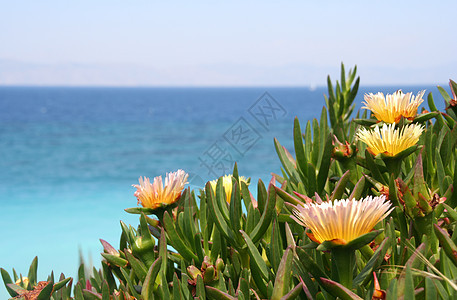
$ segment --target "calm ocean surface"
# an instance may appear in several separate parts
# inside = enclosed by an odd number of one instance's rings
[[[240,175],[250,177],[254,188],[259,178],[267,182],[271,172],[280,172],[280,163],[274,150],[273,137],[277,137],[283,145],[292,150],[292,136],[293,118],[297,115],[303,127],[311,118],[319,118],[324,101],[325,88],[310,89],[306,88],[70,88],[0,87],[0,266],[11,272],[12,267],[26,276],[30,262],[37,255],[39,259],[39,279],[43,281],[52,269],[57,274],[76,276],[79,259],[79,248],[88,262],[91,257],[95,266],[99,267],[101,246],[98,239],[103,238],[117,247],[120,231],[119,219],[136,226],[139,217],[125,213],[122,209],[136,206],[133,184],[137,183],[139,176],[155,177],[180,168],[191,174],[190,181],[192,187],[202,186],[207,181],[232,171],[233,161],[237,161]],[[398,88],[416,93],[421,89],[432,91],[437,105],[443,109],[443,101],[436,88],[428,86],[392,87],[360,88],[356,103],[359,108],[365,92],[393,92]],[[0,299],[7,298],[5,289],[1,283]]]

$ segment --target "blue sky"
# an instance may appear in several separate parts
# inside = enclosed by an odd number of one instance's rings
[[[449,78],[457,78],[456,1],[441,1],[434,3],[422,1],[353,1],[349,4],[338,1],[229,1],[160,2],[156,1],[10,1],[0,0],[0,85],[137,85],[200,86],[325,85],[325,76],[330,73],[336,78],[341,61],[348,67],[357,64],[363,84],[425,84],[446,83]]]

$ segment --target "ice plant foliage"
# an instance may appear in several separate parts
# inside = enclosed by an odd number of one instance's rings
[[[175,172],[167,173],[164,185],[162,180],[162,176],[155,177],[152,184],[149,178],[145,177],[139,177],[139,185],[131,185],[138,190],[133,195],[138,198],[138,203],[147,208],[155,209],[159,207],[172,204],[178,200],[187,181],[188,175],[185,171],[180,169]]]
[[[364,96],[363,108],[371,110],[374,116],[380,121],[387,123],[398,123],[402,117],[409,119],[412,119],[416,116],[419,105],[423,102],[422,98],[425,92],[425,90],[418,93],[415,98],[410,91],[410,93],[404,94],[400,89],[396,93],[384,95],[385,94],[379,92],[376,94],[369,93]]]
[[[228,203],[230,203],[232,191],[232,181],[233,175],[226,175],[222,177],[223,185],[226,195],[226,199]],[[216,192],[217,180],[214,180],[210,182],[212,188],[215,194]],[[242,181],[243,182],[248,185],[247,179],[243,176],[239,176],[240,185]]]
[[[39,281],[37,271],[38,257],[33,258],[26,278],[14,269],[12,275],[0,267],[0,276],[12,299],[181,299],[185,300],[202,299],[413,299],[415,294],[422,299],[456,299],[457,246],[454,238],[457,226],[457,137],[457,82],[450,81],[452,95],[438,87],[446,105],[445,113],[438,111],[431,94],[426,98],[431,112],[416,116],[424,92],[415,97],[398,91],[392,95],[370,94],[365,96],[365,108],[371,109],[373,118],[367,120],[365,112],[359,120],[350,119],[359,85],[359,78],[355,76],[356,67],[346,76],[343,64],[341,78],[334,87],[328,78],[328,96],[319,120],[308,123],[303,134],[298,118],[294,119],[293,141],[295,154],[291,154],[275,138],[275,147],[282,165],[282,175],[274,175],[267,186],[259,179],[256,198],[244,186],[241,194],[233,192],[249,180],[238,176],[238,164],[234,166],[233,173],[207,183],[204,190],[183,190],[189,176],[182,170],[154,178],[140,177],[135,186],[135,196],[141,206],[124,209],[128,213],[139,214],[139,224],[132,226],[121,221],[122,233],[118,249],[102,239],[102,269],[87,273],[82,263],[75,279],[61,275],[57,283],[52,272],[47,281]],[[357,123],[364,127],[351,136]]]
[[[395,128],[395,124],[384,124],[381,128],[377,126],[372,130],[364,128],[359,129],[356,134],[357,138],[368,145],[368,150],[374,155],[382,153],[389,156],[394,156],[410,147],[415,145],[418,141],[424,129],[423,125],[413,124],[405,126],[401,129]]]
[[[356,238],[371,231],[376,224],[390,214],[392,210],[390,201],[386,201],[385,196],[376,197],[369,196],[362,200],[348,199],[330,201],[326,201],[319,204],[314,203],[308,204],[300,204],[296,206],[291,217],[299,224],[310,229],[313,234],[315,239],[320,243],[325,241],[340,240],[347,243]]]

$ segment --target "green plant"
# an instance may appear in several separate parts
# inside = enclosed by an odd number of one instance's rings
[[[293,122],[294,156],[275,139],[275,147],[282,165],[282,175],[276,175],[266,186],[260,179],[256,186],[240,179],[236,163],[230,181],[219,178],[214,188],[209,182],[202,190],[181,189],[163,204],[155,201],[153,207],[128,208],[126,212],[139,214],[139,226],[135,227],[121,222],[122,232],[118,248],[103,240],[102,268],[87,275],[81,265],[71,296],[72,280],[61,275],[59,283],[54,284],[52,273],[44,287],[37,285],[35,259],[28,274],[29,283],[25,284],[13,269],[14,282],[6,270],[0,269],[6,288],[12,297],[41,287],[39,299],[357,299],[447,299],[455,297],[457,288],[453,279],[457,277],[457,230],[457,192],[453,191],[457,183],[457,117],[455,101],[457,85],[451,80],[452,99],[442,88],[438,88],[446,103],[446,112],[437,111],[431,92],[428,96],[429,111],[406,117],[398,115],[398,122],[389,126],[400,130],[412,124],[424,130],[411,146],[394,153],[375,151],[360,138],[361,127],[368,131],[384,124],[365,111],[354,114],[354,102],[359,83],[355,67],[347,76],[342,64],[341,78],[334,88],[328,77],[328,96],[319,120],[308,121],[303,131],[297,117]],[[314,236],[318,230],[296,219],[302,207],[319,207],[323,201],[332,209],[343,199],[362,199],[370,196],[378,197],[379,203],[387,199],[392,208],[389,216],[375,225],[374,230],[347,238],[338,235],[320,240]],[[336,225],[354,218],[354,224],[364,220],[351,211],[345,218],[331,221]],[[316,226],[329,226],[324,213]],[[248,189],[257,188],[256,200]],[[397,137],[395,141],[401,145],[403,137]],[[231,188],[230,197],[225,193]]]

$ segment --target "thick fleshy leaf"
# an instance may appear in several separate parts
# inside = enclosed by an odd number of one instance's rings
[[[113,255],[105,253],[101,253],[101,255],[105,258],[108,263],[113,264],[119,267],[123,267],[127,266],[128,262],[128,261],[116,255]]]
[[[308,272],[312,274],[315,279],[319,282],[320,282],[320,278],[324,277],[326,278],[327,276],[324,271],[319,264],[317,264],[315,260],[301,247],[296,247],[296,252],[299,258],[299,260],[298,260]]]
[[[102,239],[100,239],[100,241],[103,247],[105,252],[112,255],[119,255],[119,252],[110,244],[106,241]]]
[[[300,282],[285,295],[279,299],[284,300],[290,300],[297,299],[297,298],[303,289],[303,284],[304,283]]]
[[[159,257],[163,257],[162,258],[161,268],[160,271],[163,277],[165,277],[167,273],[168,260],[167,241],[165,231],[163,227],[161,229],[161,238],[160,238],[158,247],[159,249]]]
[[[17,294],[15,295],[21,295],[28,291],[27,290],[20,286],[16,284],[10,283],[9,283],[5,286],[8,288],[12,290]]]
[[[204,283],[204,281],[201,276],[197,276],[197,279],[196,294],[199,300],[205,300],[206,298],[206,291]]]
[[[183,300],[185,299],[182,293],[182,288],[181,283],[178,277],[176,271],[173,276],[173,285],[172,292],[173,300]]]
[[[445,174],[444,168],[439,151],[436,151],[435,154],[435,161],[437,169],[438,183],[440,190],[441,194],[445,194],[444,193],[447,188],[447,185],[445,188],[444,184],[444,180]]]
[[[181,197],[181,201],[184,205],[183,220],[184,225],[180,228],[183,233],[183,237],[187,239],[187,244],[189,244],[195,253],[195,241],[194,237],[197,231],[195,221],[194,223],[195,204],[191,196],[191,192],[188,188],[185,193],[184,197]]]
[[[430,112],[428,113],[423,113],[418,115],[414,118],[414,122],[418,123],[422,123],[431,119],[435,117],[440,113],[438,112]]]
[[[419,149],[421,149],[421,147],[417,145],[414,145],[400,152],[394,156],[390,156],[383,153],[381,153],[379,154],[382,159],[385,160],[394,160],[395,163],[400,163],[402,159],[403,159],[413,153]]]
[[[376,119],[354,119],[353,121],[357,124],[367,127],[369,127],[376,124],[379,121]]]
[[[130,293],[136,298],[140,298],[140,296],[136,290],[135,287],[134,283],[133,283],[131,278],[127,272],[124,268],[120,268],[121,272],[122,273],[125,280],[129,288]]]
[[[50,280],[47,284],[41,291],[37,297],[36,300],[49,300],[53,291],[53,282],[51,281]]]
[[[448,257],[454,264],[456,267],[457,265],[457,247],[448,234],[445,230],[441,228],[436,224],[432,225],[434,226],[435,233],[439,241],[442,248]]]
[[[18,294],[13,289],[8,286],[8,284],[14,284],[14,283],[11,278],[9,274],[5,269],[1,268],[0,269],[0,270],[4,284],[9,294],[13,297],[17,296]]]
[[[232,191],[231,200],[229,205],[230,221],[231,227],[234,232],[238,232],[241,228],[241,218],[242,212],[241,195],[239,187],[240,186],[238,182],[235,178],[232,178]]]
[[[141,214],[140,219],[140,227],[142,240],[145,242],[150,241],[153,243],[155,243],[155,239],[154,238],[151,234],[145,214]]]
[[[54,291],[60,290],[62,288],[71,280],[73,279],[70,277],[67,278],[63,279],[58,282],[54,284]]]
[[[154,214],[155,210],[150,208],[142,207],[130,207],[132,208],[127,208],[123,210],[126,212],[132,214],[144,214],[149,215]]]
[[[276,218],[273,222],[272,232],[271,234],[270,249],[269,260],[271,265],[272,265],[274,271],[277,272],[281,260],[283,256],[283,242],[281,237],[281,233],[278,220]]]
[[[274,140],[276,151],[281,162],[288,176],[296,183],[298,182],[300,177],[293,164],[289,159],[282,145],[280,145],[280,144],[276,138]]]
[[[144,263],[139,260],[135,257],[128,251],[125,252],[128,261],[133,270],[139,279],[143,282],[145,279],[148,271]]]
[[[216,288],[206,285],[205,287],[206,293],[210,299],[221,300],[237,300],[237,298],[232,296],[227,293],[220,290]]]
[[[455,210],[445,203],[442,204],[445,209],[446,209],[446,213],[452,220],[453,221],[457,221],[457,211]]]
[[[356,184],[352,192],[349,197],[349,199],[361,199],[365,184],[365,176],[362,176]]]
[[[384,185],[388,185],[388,180],[382,174],[380,170],[380,166],[376,164],[376,163],[371,153],[367,150],[365,150],[365,162],[367,167],[370,171],[373,178]]]
[[[353,281],[353,286],[358,286],[366,282],[370,277],[373,271],[381,265],[384,259],[385,255],[387,251],[390,246],[390,238],[386,237],[376,250],[372,256],[360,272]]]
[[[226,217],[220,209],[220,207],[217,200],[213,193],[211,184],[208,182],[205,187],[207,203],[211,214],[215,224],[224,237],[230,241],[235,245],[238,245],[234,238],[234,234],[227,222],[228,216],[228,211]],[[225,193],[220,190],[223,189],[221,178],[217,185],[216,190],[219,190],[218,195],[219,193],[221,198],[224,198]],[[222,201],[221,199],[218,200]],[[225,203],[224,204],[226,207]]]
[[[170,215],[166,211],[163,216],[163,220],[164,224],[171,246],[177,250],[188,262],[192,261],[192,259],[196,261],[198,260],[198,258],[184,241],[184,239],[180,236],[176,230],[174,222]]]
[[[346,185],[350,178],[350,172],[348,169],[342,176],[337,183],[333,192],[331,196],[331,201],[338,200],[336,199],[341,199],[345,191]]]
[[[405,299],[415,299],[415,290],[411,267],[408,265],[406,265],[406,272],[404,284],[399,286],[399,296],[402,295]],[[402,286],[404,287],[403,292],[403,296],[402,293],[401,288]]]
[[[326,278],[320,278],[323,287],[331,294],[336,297],[338,297],[343,300],[363,300],[363,299],[353,292],[339,283]]]
[[[305,157],[309,156],[309,153],[305,153],[305,148],[303,144],[303,139],[300,126],[299,121],[297,117],[295,117],[294,122],[293,134],[294,138],[294,143],[295,151],[297,166],[303,172],[305,172],[307,162],[307,158]],[[308,146],[308,143],[304,144]],[[308,128],[310,126],[307,126],[307,130]]]
[[[253,243],[257,243],[263,236],[270,225],[274,213],[276,213],[274,208],[276,204],[276,194],[274,185],[270,183],[268,190],[267,202],[265,208],[259,221],[255,227],[249,235],[251,238]]]
[[[277,270],[274,286],[273,293],[271,299],[279,299],[288,293],[290,285],[292,268],[293,255],[293,251],[289,247],[284,253],[284,254],[279,265],[278,272]]]
[[[335,248],[340,248],[351,249],[355,250],[360,248],[370,243],[374,238],[380,234],[383,230],[374,230],[372,231],[360,236],[353,240],[345,244],[343,240],[339,240],[325,241],[318,246],[316,250],[325,251]]]
[[[353,250],[358,249],[369,243],[375,239],[383,230],[374,230],[370,232],[360,236],[357,238],[351,241],[344,246],[346,248],[355,249]]]
[[[154,262],[149,269],[147,275],[143,284],[141,294],[144,298],[145,299],[153,299],[154,287],[157,276],[160,270],[162,261],[162,257],[159,256]]]
[[[261,255],[251,239],[250,238],[244,231],[240,230],[241,233],[246,242],[247,248],[248,251],[250,255],[250,259],[251,267],[258,269],[263,279],[268,280],[269,276],[269,271],[267,266]]]
[[[275,188],[277,195],[281,197],[284,201],[295,205],[301,204],[302,202],[296,198],[289,194],[285,191],[279,187],[274,186],[276,187]]]
[[[29,281],[30,285],[35,286],[37,283],[37,273],[38,261],[38,257],[35,257],[32,262],[29,269],[28,276]]]
[[[120,221],[122,232],[123,230],[123,233],[127,239],[127,242],[131,245],[135,244],[134,243],[134,236],[133,228],[132,228],[128,226],[122,221]],[[121,248],[121,250],[127,248],[125,247],[126,248]]]
[[[313,141],[311,146],[310,144],[311,152],[311,157],[310,161],[314,166],[318,167],[322,158],[322,154],[323,152],[321,148],[322,148],[320,144],[320,132],[319,123],[318,121],[315,117],[312,122],[313,132]]]
[[[328,176],[332,159],[331,158],[332,148],[333,150],[332,141],[332,136],[333,135],[329,134],[326,140],[325,145],[323,151],[320,156],[320,162],[318,174],[317,179],[317,187],[316,192],[320,194],[323,192],[326,183],[328,179]]]
[[[110,300],[110,292],[108,284],[106,281],[103,281],[102,286],[102,300]]]
[[[264,211],[267,200],[268,193],[266,187],[265,189],[265,185],[261,179],[258,180],[257,191],[257,197],[258,203],[257,208],[262,212]],[[256,206],[254,205],[253,205],[254,207]]]

